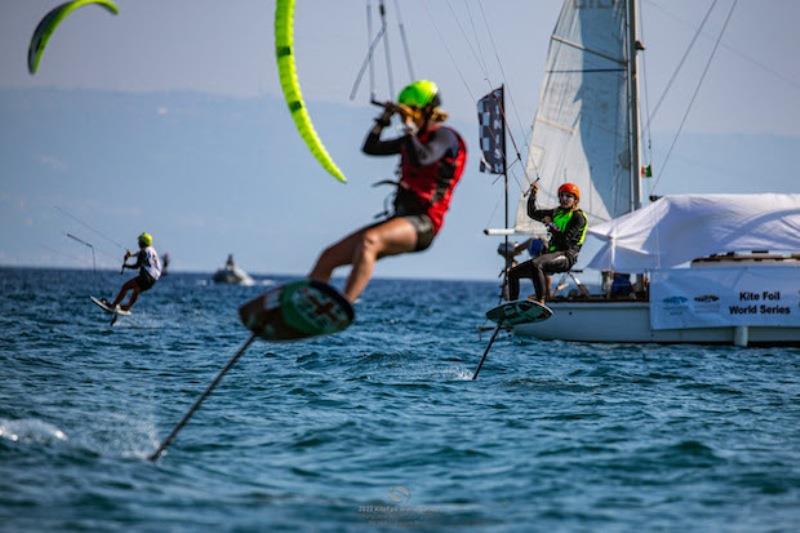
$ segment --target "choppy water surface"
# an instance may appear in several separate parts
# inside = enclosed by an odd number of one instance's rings
[[[499,337],[477,382],[468,381],[489,336],[476,333],[484,310],[495,303],[496,288],[492,283],[374,280],[357,306],[357,323],[341,335],[301,343],[253,345],[155,466],[145,459],[248,335],[236,318],[236,307],[265,288],[212,286],[200,275],[171,275],[140,299],[133,315],[110,327],[104,314],[87,300],[90,293],[109,296],[123,278],[112,273],[0,269],[0,523],[3,529],[286,529],[364,530],[368,529],[470,527],[495,530],[599,529],[794,530],[800,522],[800,349],[576,344]]]

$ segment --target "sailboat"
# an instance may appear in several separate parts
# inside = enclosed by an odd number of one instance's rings
[[[514,325],[513,334],[549,340],[596,342],[779,344],[800,344],[800,194],[698,195],[665,196],[643,207],[641,189],[637,54],[645,48],[636,40],[636,0],[619,0],[602,2],[565,0],[551,39],[538,108],[533,121],[526,170],[529,179],[540,177],[539,206],[557,206],[557,186],[569,180],[582,189],[581,207],[589,217],[589,233],[603,242],[588,266],[610,275],[621,272],[637,275],[636,289],[623,296],[611,296],[608,290],[598,294],[574,291],[547,300],[554,316],[543,322]],[[545,227],[527,217],[525,192],[520,198],[513,230],[494,234],[546,235]]]

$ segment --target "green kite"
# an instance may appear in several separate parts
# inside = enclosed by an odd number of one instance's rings
[[[276,56],[280,82],[284,95],[297,130],[314,156],[324,168],[339,181],[346,182],[346,178],[331,157],[322,143],[314,127],[304,103],[297,75],[293,51],[293,24],[295,0],[276,0],[275,15],[275,36]]]
[[[75,0],[65,3],[53,9],[44,16],[35,29],[29,45],[28,56],[28,67],[30,74],[35,74],[49,38],[61,22],[74,11],[86,5],[95,4],[103,7],[111,13],[116,15],[119,11],[117,6],[112,0]]]

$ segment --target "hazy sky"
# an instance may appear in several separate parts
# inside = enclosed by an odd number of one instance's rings
[[[11,103],[21,92],[40,90],[100,91],[123,98],[131,94],[152,103],[154,114],[176,117],[174,110],[158,101],[187,102],[204,94],[213,96],[220,110],[240,102],[279,102],[280,93],[273,56],[273,1],[118,0],[118,17],[92,5],[75,12],[52,37],[35,77],[26,68],[27,46],[36,22],[59,1],[2,0],[0,4],[0,103]],[[514,136],[523,148],[538,97],[549,36],[561,6],[561,0],[399,0],[416,77],[435,79],[441,87],[446,108],[473,148],[473,155],[444,230],[431,252],[378,266],[377,275],[493,278],[500,263],[492,253],[497,243],[480,236],[480,227],[501,225],[496,205],[503,189],[477,170],[474,99],[502,81],[511,89]],[[796,152],[800,145],[800,63],[793,58],[800,46],[800,2],[789,0],[740,0],[684,131],[686,142],[679,142],[657,193],[796,191]],[[365,0],[297,0],[295,28],[296,56],[304,95],[316,124],[340,166],[355,170],[349,186],[340,186],[312,163],[304,162],[294,190],[282,183],[286,203],[303,194],[331,194],[331,209],[306,212],[298,201],[295,220],[273,220],[303,244],[290,250],[284,242],[274,248],[276,259],[236,249],[246,270],[302,274],[321,248],[379,211],[382,196],[369,187],[373,177],[357,176],[360,169],[382,169],[376,179],[391,176],[394,160],[369,161],[357,151],[374,112],[368,105],[367,78],[354,102],[347,98],[367,47]],[[0,166],[0,207],[20,213],[4,216],[0,247],[0,264],[78,265],[66,255],[84,253],[63,239],[64,229],[53,215],[36,217],[35,209],[52,209],[51,188],[36,184],[35,166],[18,175]],[[642,90],[655,104],[712,0],[645,0],[640,3],[646,62]],[[703,33],[651,126],[662,154],[673,138],[732,0],[719,0]],[[121,201],[131,209],[99,218],[82,202],[61,206],[130,247],[138,228],[160,220],[134,190],[122,201],[88,189],[83,196],[95,205]],[[183,259],[183,268],[210,270],[224,262],[227,246],[210,248],[164,218],[153,232],[172,236],[165,246]],[[197,198],[192,206],[175,205],[176,215],[199,220],[219,202],[237,202],[237,195],[260,194],[260,189],[226,191],[222,199],[214,177],[197,172]],[[256,124],[240,134],[278,140],[307,159],[287,117]],[[398,34],[396,2],[387,1],[395,93],[409,78]],[[390,97],[382,48],[377,49],[375,78],[380,99]],[[14,145],[16,128],[36,129],[22,117],[23,124],[0,123],[1,139]],[[203,150],[187,145],[197,139],[186,133],[186,146],[172,146],[173,159],[190,149],[202,169]],[[76,167],[74,161],[48,161],[44,148],[38,162],[45,173],[61,165]],[[216,232],[215,238],[244,249],[248,241]],[[148,140],[128,131],[131,150],[143,150]],[[343,116],[351,109],[353,124],[326,124],[326,119]],[[706,142],[718,148],[708,159],[696,149]],[[757,174],[760,168],[786,169],[785,175],[771,170],[768,179]],[[725,153],[725,141],[737,138],[735,153]],[[768,146],[780,136],[770,153],[745,147]],[[40,225],[34,239],[23,226]],[[224,133],[236,147],[236,128]],[[341,202],[349,212],[340,216],[334,204]],[[75,130],[75,136],[99,134]],[[331,223],[343,219],[349,226]]]

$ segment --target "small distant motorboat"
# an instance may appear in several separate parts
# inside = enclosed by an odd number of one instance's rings
[[[230,254],[224,267],[218,270],[213,274],[212,279],[213,283],[251,286],[255,284],[254,280],[242,269],[235,265],[232,254]]]

